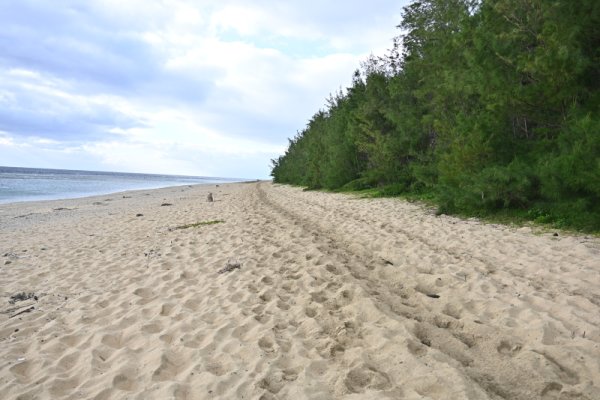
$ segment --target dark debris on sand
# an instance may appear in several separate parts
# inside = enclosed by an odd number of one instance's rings
[[[236,261],[230,261],[232,260],[228,261],[226,266],[223,268],[217,271],[218,274],[222,274],[225,273],[230,272],[236,269],[240,269],[242,264]]]
[[[15,304],[16,302],[23,301],[31,299],[38,300],[38,296],[34,293],[32,292],[28,293],[24,292],[20,292],[20,293],[15,294],[10,297],[9,302],[11,304]]]

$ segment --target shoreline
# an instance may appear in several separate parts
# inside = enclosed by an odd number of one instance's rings
[[[81,196],[60,198],[23,200],[19,200],[6,202],[0,201],[0,207],[5,205],[48,202],[55,201],[65,201],[92,198],[96,198],[110,196],[116,196],[122,194],[126,195],[130,192],[150,191],[166,189],[192,186],[219,185],[232,184],[245,183],[245,181],[224,181],[221,183],[214,182],[204,183],[180,184],[175,185],[137,189],[128,189],[105,193],[89,194],[82,194]],[[248,181],[249,182],[257,182],[256,180]]]
[[[44,201],[63,200],[109,195],[128,191],[161,189],[165,188],[201,184],[212,184],[235,183],[246,181],[248,179],[164,174],[102,171],[51,169],[0,166],[0,182],[7,193],[21,193],[30,191],[27,182],[31,180],[36,182],[35,190],[45,192],[35,195],[30,194],[11,198],[0,198],[0,205],[5,204]],[[75,182],[77,187],[69,186]],[[103,184],[109,182],[108,188]]]
[[[594,279],[600,271],[600,240],[570,236],[534,235],[530,230],[430,214],[418,205],[395,199],[357,199],[349,195],[315,192],[263,182],[188,185],[148,190],[137,190],[83,198],[0,205],[0,273],[4,280],[0,294],[0,389],[7,399],[125,399],[305,398],[310,399],[450,398],[461,399],[600,398],[600,284]],[[207,202],[207,193],[212,191],[215,202]]]
[[[214,183],[195,183],[193,184],[185,184],[143,189],[129,189],[106,193],[92,194],[87,194],[76,197],[72,197],[49,199],[21,200],[6,202],[0,202],[0,208],[4,206],[19,204],[27,205],[32,204],[36,205],[40,203],[51,202],[63,202],[73,200],[80,200],[91,199],[114,196],[125,195],[132,193],[147,191],[163,190],[164,189],[184,187],[194,186],[215,185]],[[229,183],[241,183],[239,182],[226,182]]]

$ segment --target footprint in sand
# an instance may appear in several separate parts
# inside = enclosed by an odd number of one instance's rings
[[[200,309],[201,305],[201,301],[198,299],[188,299],[183,305],[183,307],[189,309],[193,311],[196,311]]]
[[[272,372],[267,374],[258,384],[259,387],[268,391],[259,399],[274,399],[274,395],[280,392],[283,387],[289,382],[295,381],[302,369],[300,367],[296,368],[287,368],[283,370]]]
[[[132,391],[136,390],[137,385],[136,383],[137,381],[135,376],[132,371],[122,371],[116,375],[113,379],[112,383],[113,387],[119,390],[126,391]]]
[[[379,390],[385,390],[391,387],[390,379],[387,374],[376,369],[374,366],[364,364],[349,371],[344,381],[344,383],[348,390],[353,393],[363,393],[366,389]]]
[[[286,311],[290,309],[290,305],[283,301],[279,300],[277,303],[277,307],[282,310]]]
[[[541,352],[534,350],[534,352],[544,357],[548,364],[561,381],[567,384],[572,385],[577,385],[580,381],[579,375],[573,370],[572,370],[547,353]]]
[[[449,303],[444,306],[444,307],[442,311],[444,314],[458,320],[462,319],[461,318],[461,308],[458,306]]]
[[[266,303],[272,300],[274,296],[272,291],[270,290],[268,290],[259,295],[259,299],[264,302]]]
[[[469,348],[470,348],[474,347],[477,343],[477,339],[476,339],[475,335],[470,335],[464,332],[457,331],[453,332],[452,331],[452,336],[464,344]]]
[[[268,395],[271,394],[276,394],[282,389],[285,384],[281,376],[275,375],[269,375],[262,379],[258,384],[259,387],[265,390],[267,390],[269,394],[265,394],[266,395],[261,396],[261,399],[274,399],[274,397]]]
[[[60,338],[60,342],[68,346],[69,347],[75,347],[83,340],[84,336],[85,335],[79,334],[69,334],[71,335],[66,335]]]
[[[263,351],[267,353],[271,353],[275,352],[275,345],[274,340],[270,338],[265,336],[258,340],[258,345]]]
[[[424,345],[428,347],[431,347],[431,342],[429,329],[425,326],[422,324],[417,324],[414,330],[414,334],[419,341]]]
[[[289,368],[282,370],[282,377],[284,381],[289,381],[287,382],[295,381],[300,373],[302,369],[302,367],[298,367],[296,368]]]
[[[517,353],[522,349],[522,345],[519,343],[514,343],[508,340],[502,340],[498,346],[497,345],[497,350],[500,354],[508,356],[513,356]]]
[[[101,343],[105,344],[105,345],[114,349],[119,349],[123,347],[124,345],[124,340],[123,342],[122,334],[106,334],[101,338]]]
[[[168,353],[164,353],[161,357],[161,362],[158,368],[153,372],[152,380],[156,382],[159,381],[163,381],[172,380],[179,373],[179,368],[182,364],[181,359],[177,355]]]
[[[216,376],[220,376],[224,375],[228,372],[229,368],[221,362],[217,360],[209,360],[205,363],[205,367],[206,371]]]
[[[244,297],[244,293],[241,291],[237,291],[230,296],[230,301],[234,303],[239,303]]]
[[[27,360],[19,363],[12,366],[9,370],[17,380],[18,382],[23,384],[25,383],[29,383],[35,374],[38,368],[32,361]]]
[[[195,398],[192,393],[192,390],[190,386],[186,384],[177,383],[172,387],[173,389],[173,396],[174,400],[186,400]]]
[[[541,393],[541,399],[544,400],[550,400],[559,399],[559,396],[561,391],[563,387],[560,383],[552,382],[545,386]]]
[[[340,306],[344,306],[350,304],[355,296],[351,290],[343,290],[336,294],[336,301]]]
[[[312,292],[311,295],[312,300],[318,303],[323,303],[328,300],[326,294],[321,291],[318,292]]]
[[[274,282],[272,278],[267,276],[266,276],[261,279],[261,282],[266,285],[273,285]]]
[[[422,356],[426,354],[427,352],[427,347],[421,343],[419,343],[413,340],[409,339],[407,342],[407,348],[410,353],[415,356]]]
[[[160,313],[160,316],[170,316],[173,311],[175,307],[175,305],[170,303],[166,303],[162,305]]]
[[[254,317],[255,320],[261,324],[266,324],[270,320],[270,316],[269,315],[260,313],[261,314],[256,314]]]
[[[112,349],[104,346],[99,347],[92,350],[92,357],[91,364],[94,369],[102,371],[110,368],[111,363],[107,361],[114,352]]]
[[[451,327],[452,326],[454,321],[449,319],[450,318],[445,318],[439,315],[435,315],[434,318],[434,325],[442,329],[447,329]]]
[[[341,273],[334,265],[330,264],[329,264],[324,268],[330,273],[336,275],[340,275]]]
[[[290,292],[292,292],[292,285],[289,283],[285,283],[280,287],[284,290],[289,293]]]
[[[141,327],[142,332],[146,333],[147,334],[155,334],[160,332],[165,328],[159,323],[151,323],[145,325]]]
[[[345,350],[346,350],[345,346],[339,343],[334,343],[330,346],[329,351],[329,353],[332,358],[334,358],[337,356],[344,354]]]
[[[145,299],[150,298],[154,296],[154,293],[152,289],[150,288],[138,288],[132,293],[135,295]]]
[[[76,388],[81,384],[79,377],[71,377],[69,378],[58,378],[53,380],[50,384],[49,388],[49,392],[53,398],[57,398],[66,396],[74,392]]]
[[[68,372],[70,371],[76,366],[81,354],[80,352],[73,352],[75,353],[68,354],[64,356],[58,361],[56,365],[58,369],[59,369],[63,372]]]

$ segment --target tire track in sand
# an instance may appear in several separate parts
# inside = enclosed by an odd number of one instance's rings
[[[474,321],[460,320],[460,310],[453,310],[450,303],[441,313],[430,306],[431,298],[426,295],[427,287],[420,291],[392,284],[381,277],[377,270],[388,267],[387,262],[374,254],[369,248],[372,243],[357,246],[355,242],[348,241],[346,235],[335,228],[323,228],[327,223],[326,209],[322,206],[310,209],[313,214],[309,218],[297,212],[298,206],[288,208],[285,203],[278,202],[272,193],[273,187],[263,183],[257,186],[259,203],[256,208],[264,213],[265,206],[291,223],[310,233],[321,242],[320,251],[335,260],[339,264],[329,267],[336,271],[340,265],[348,271],[354,283],[364,289],[376,307],[388,317],[406,326],[411,335],[406,347],[413,355],[427,357],[430,349],[434,349],[451,359],[452,368],[469,379],[486,393],[489,398],[521,399],[544,398],[562,391],[573,398],[587,398],[584,394],[572,388],[581,382],[578,374],[550,356],[531,349],[523,352],[523,344],[512,340],[510,329]],[[426,246],[426,251],[436,252],[440,247],[428,245],[427,240],[421,240]],[[544,364],[548,367],[538,371],[531,365]],[[372,226],[366,225],[371,235],[376,231]],[[548,370],[552,371],[553,379],[549,381]],[[451,257],[459,257],[452,252],[448,252]],[[354,218],[347,213],[343,218]],[[405,231],[409,239],[410,233]]]

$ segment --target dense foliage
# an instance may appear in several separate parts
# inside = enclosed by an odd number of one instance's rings
[[[506,211],[559,226],[591,230],[600,230],[600,3],[596,0],[420,0],[405,7],[400,27],[404,34],[394,40],[392,48],[386,56],[369,58],[354,75],[352,86],[328,99],[327,108],[316,113],[301,132],[291,139],[286,154],[273,161],[272,175],[275,182],[303,185],[310,188],[351,189],[377,188],[384,194],[412,194],[432,198],[439,204],[440,211],[484,215]]]

